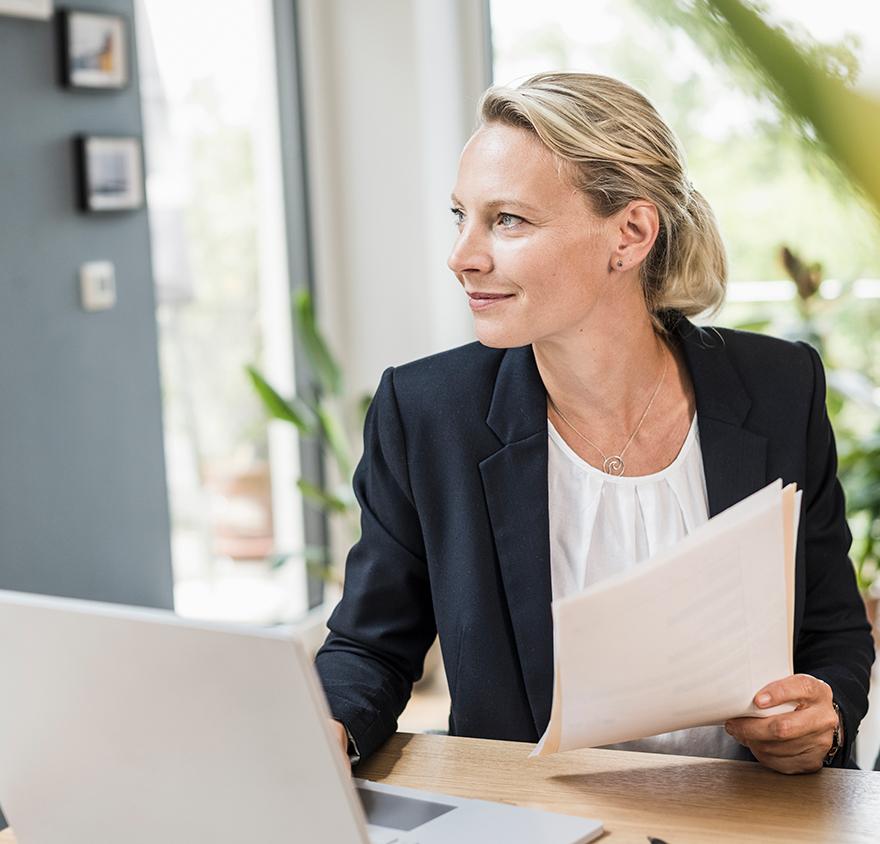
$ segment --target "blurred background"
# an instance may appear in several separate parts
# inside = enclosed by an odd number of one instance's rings
[[[296,623],[316,646],[338,592],[345,553],[358,534],[350,487],[365,406],[384,368],[473,340],[469,310],[445,262],[455,233],[448,207],[459,151],[474,127],[476,101],[486,87],[552,68],[604,73],[623,79],[645,92],[683,141],[694,182],[718,215],[732,264],[728,301],[714,322],[808,340],[821,348],[829,373],[829,410],[836,430],[854,537],[853,556],[868,613],[876,614],[880,549],[880,178],[874,158],[880,124],[880,8],[863,0],[766,0],[757,16],[750,5],[721,0],[290,0],[89,0],[88,9],[122,22],[126,83],[87,89],[63,78],[62,19],[73,4],[0,3],[0,587],[165,607],[185,615],[265,624]],[[146,203],[113,214],[82,211],[77,135],[136,138],[143,154]],[[449,707],[436,654],[401,727],[442,730]],[[112,263],[114,296],[90,310],[80,279],[83,266]],[[880,701],[874,700],[860,737],[859,760],[871,768],[880,742]]]

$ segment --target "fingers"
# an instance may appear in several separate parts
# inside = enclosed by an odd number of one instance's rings
[[[830,735],[820,732],[785,741],[754,741],[749,743],[749,748],[755,756],[766,756],[778,759],[787,759],[814,752],[819,753],[830,741]]]
[[[833,695],[831,688],[828,684],[810,675],[804,674],[796,674],[767,684],[754,696],[755,704],[760,708],[767,708],[788,702],[792,702],[801,705],[807,705],[825,700],[830,704]]]
[[[747,741],[739,739],[740,743],[748,747],[757,760],[765,766],[785,774],[796,774],[813,772],[823,767],[824,759],[831,742],[831,732],[821,731],[786,740],[768,741],[755,740]]]
[[[838,716],[832,704],[833,694],[829,685],[809,675],[799,674],[790,676],[766,685],[755,695],[755,704],[762,709],[785,703],[795,703],[797,708],[792,712],[766,717],[748,717],[729,720],[725,725],[726,730],[741,744],[749,748],[758,761],[770,768],[788,774],[812,772],[822,768],[826,753],[832,744],[833,732],[838,725]]]
[[[727,731],[740,743],[789,741],[812,735],[826,734],[830,737],[833,730],[837,725],[837,715],[829,701],[827,705],[817,704],[791,712],[765,718],[755,717],[732,719],[725,724]]]
[[[791,775],[811,773],[818,771],[823,767],[823,754],[813,751],[809,751],[793,756],[778,756],[752,751],[757,760],[766,767],[784,774]]]

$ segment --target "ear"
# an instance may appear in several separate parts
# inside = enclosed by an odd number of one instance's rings
[[[638,267],[648,255],[656,240],[659,230],[659,216],[656,206],[648,200],[638,199],[632,201],[615,216],[616,227],[615,236],[616,243],[610,261],[611,269],[622,272]]]

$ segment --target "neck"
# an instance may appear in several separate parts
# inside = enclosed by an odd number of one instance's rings
[[[592,430],[604,428],[615,431],[629,431],[637,424],[660,377],[668,351],[656,333],[648,313],[642,305],[641,310],[624,318],[592,320],[590,325],[578,326],[566,335],[535,342],[533,346],[536,362],[548,394],[566,417],[577,424],[577,420],[590,419]]]

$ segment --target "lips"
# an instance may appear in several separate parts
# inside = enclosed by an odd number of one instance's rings
[[[514,294],[509,294],[486,292],[468,292],[469,302],[470,308],[474,311],[482,311],[497,305],[507,300],[514,298]]]

